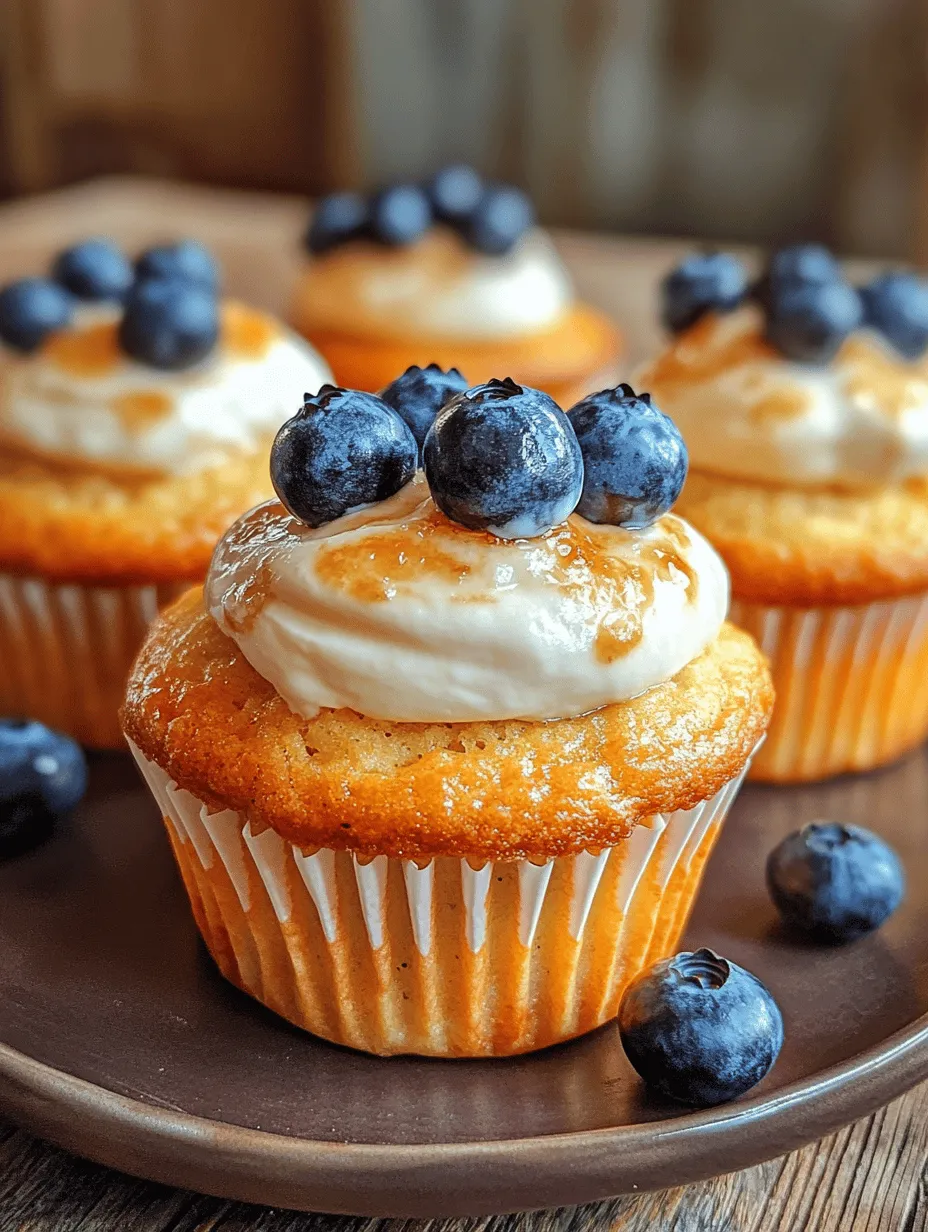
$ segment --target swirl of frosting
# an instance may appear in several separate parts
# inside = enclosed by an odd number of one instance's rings
[[[212,354],[196,366],[180,372],[157,370],[135,361],[119,347],[117,308],[82,308],[74,325],[50,336],[36,352],[25,355],[5,350],[0,357],[0,447],[84,467],[181,475],[222,463],[232,454],[259,449],[292,413],[304,391],[314,392],[332,376],[317,352],[266,314],[229,300],[223,305],[220,341]]]
[[[672,342],[668,349],[636,374],[636,380],[675,421],[686,441],[692,467],[741,479],[767,481],[792,486],[831,486],[861,488],[893,483],[928,472],[928,358],[905,361],[876,334],[861,329],[847,339],[830,365],[820,367],[787,360],[764,341],[762,317],[757,307],[745,307],[726,316],[708,315]]]
[[[642,533],[595,525],[575,515],[540,538],[505,542],[450,522],[435,507],[421,473],[392,499],[314,530],[294,520],[273,500],[243,516],[225,535],[216,550],[205,587],[206,603],[215,620],[296,713],[312,718],[321,708],[350,708],[369,717],[410,722],[465,722],[516,718],[537,720],[578,715],[629,698],[673,676],[715,640],[729,604],[726,568],[706,541],[682,520],[669,514]]]
[[[354,334],[372,333],[381,336],[414,334],[425,339],[473,339],[515,337],[547,329],[565,316],[575,300],[570,279],[547,233],[537,228],[526,233],[507,254],[489,256],[473,250],[451,229],[436,226],[412,246],[394,247],[357,240],[311,260],[297,293],[296,317],[314,327]]]

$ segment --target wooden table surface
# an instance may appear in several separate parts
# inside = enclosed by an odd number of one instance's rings
[[[616,1229],[627,1232],[914,1232],[928,1228],[928,1084],[826,1140],[752,1169],[688,1187],[578,1208],[481,1219],[441,1221],[368,1220],[270,1210],[198,1195],[131,1178],[78,1159],[0,1120],[0,1232],[300,1232],[311,1229],[321,1232],[443,1232],[485,1229],[495,1232],[557,1232]],[[106,232],[133,246],[175,234],[199,235],[221,251],[231,290],[277,311],[284,307],[295,269],[293,256],[305,215],[305,203],[295,199],[203,190],[123,179],[102,181],[0,208],[0,280],[40,270],[54,250],[74,238]],[[585,296],[616,313],[626,330],[630,369],[654,343],[655,286],[660,275],[686,247],[678,242],[561,236],[563,251]],[[242,218],[247,218],[247,242],[242,241]]]

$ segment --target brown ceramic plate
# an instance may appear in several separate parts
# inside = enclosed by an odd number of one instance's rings
[[[373,1215],[455,1215],[580,1202],[625,1191],[670,1186],[752,1164],[808,1141],[870,1110],[928,1074],[928,758],[923,752],[886,772],[809,789],[748,788],[741,797],[711,863],[687,941],[714,947],[764,978],[782,1006],[788,1036],[778,1065],[751,1097],[712,1111],[692,1112],[649,1098],[625,1061],[615,1027],[536,1056],[493,1062],[374,1059],[316,1041],[282,1022],[221,981],[196,938],[157,815],[127,759],[112,755],[94,760],[91,795],[72,822],[44,848],[0,868],[0,1103],[24,1124],[70,1149],[136,1174],[225,1196],[291,1207]],[[763,885],[763,858],[778,838],[801,822],[825,815],[874,827],[897,846],[909,874],[906,904],[879,934],[844,949],[798,947],[779,933]]]

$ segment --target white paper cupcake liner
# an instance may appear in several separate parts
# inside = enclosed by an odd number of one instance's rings
[[[302,852],[268,829],[259,833],[236,811],[213,812],[129,744],[164,817],[198,925],[224,976],[293,1022],[335,1042],[377,1053],[411,1052],[447,1056],[503,1055],[539,1048],[589,1031],[615,1015],[622,990],[641,967],[673,951],[695,896],[705,862],[744,774],[694,809],[651,817],[615,848],[537,861],[479,862],[443,857],[421,862],[379,856],[369,860],[326,849]]]
[[[72,735],[84,743],[96,747],[123,747],[118,715],[129,671],[148,627],[160,608],[185,589],[185,585],[102,587],[55,583],[36,578],[0,574],[0,713],[35,718]]]
[[[775,781],[815,780],[847,771],[863,771],[891,761],[924,740],[928,732],[928,595],[919,595],[861,606],[808,609],[762,605],[733,600],[730,620],[752,634],[770,661],[776,693],[776,705],[767,740],[755,758],[750,777]]]

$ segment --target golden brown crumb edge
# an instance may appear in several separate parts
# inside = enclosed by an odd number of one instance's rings
[[[734,596],[751,602],[801,607],[856,605],[897,598],[928,590],[928,479],[914,479],[902,484],[865,491],[845,491],[831,488],[805,489],[746,480],[742,481],[692,469],[675,510],[707,537],[725,561],[731,575]]]
[[[119,585],[198,580],[203,577],[217,539],[239,515],[272,495],[267,456],[272,436],[267,436],[260,449],[230,458],[225,463],[182,475],[134,477],[73,469],[48,461],[20,458],[0,451],[0,570],[17,575],[36,575],[61,582]]]
[[[749,636],[726,623],[712,647],[669,681],[632,700],[577,718],[546,722],[509,721],[459,724],[399,724],[365,718],[349,710],[324,711],[313,720],[295,715],[206,612],[198,588],[170,607],[151,631],[132,671],[123,713],[125,732],[144,754],[210,808],[240,811],[258,830],[269,826],[298,847],[348,849],[360,855],[423,858],[442,855],[483,859],[545,857],[618,844],[643,817],[695,806],[738,774],[765,731],[773,706],[773,690],[765,660]]]

